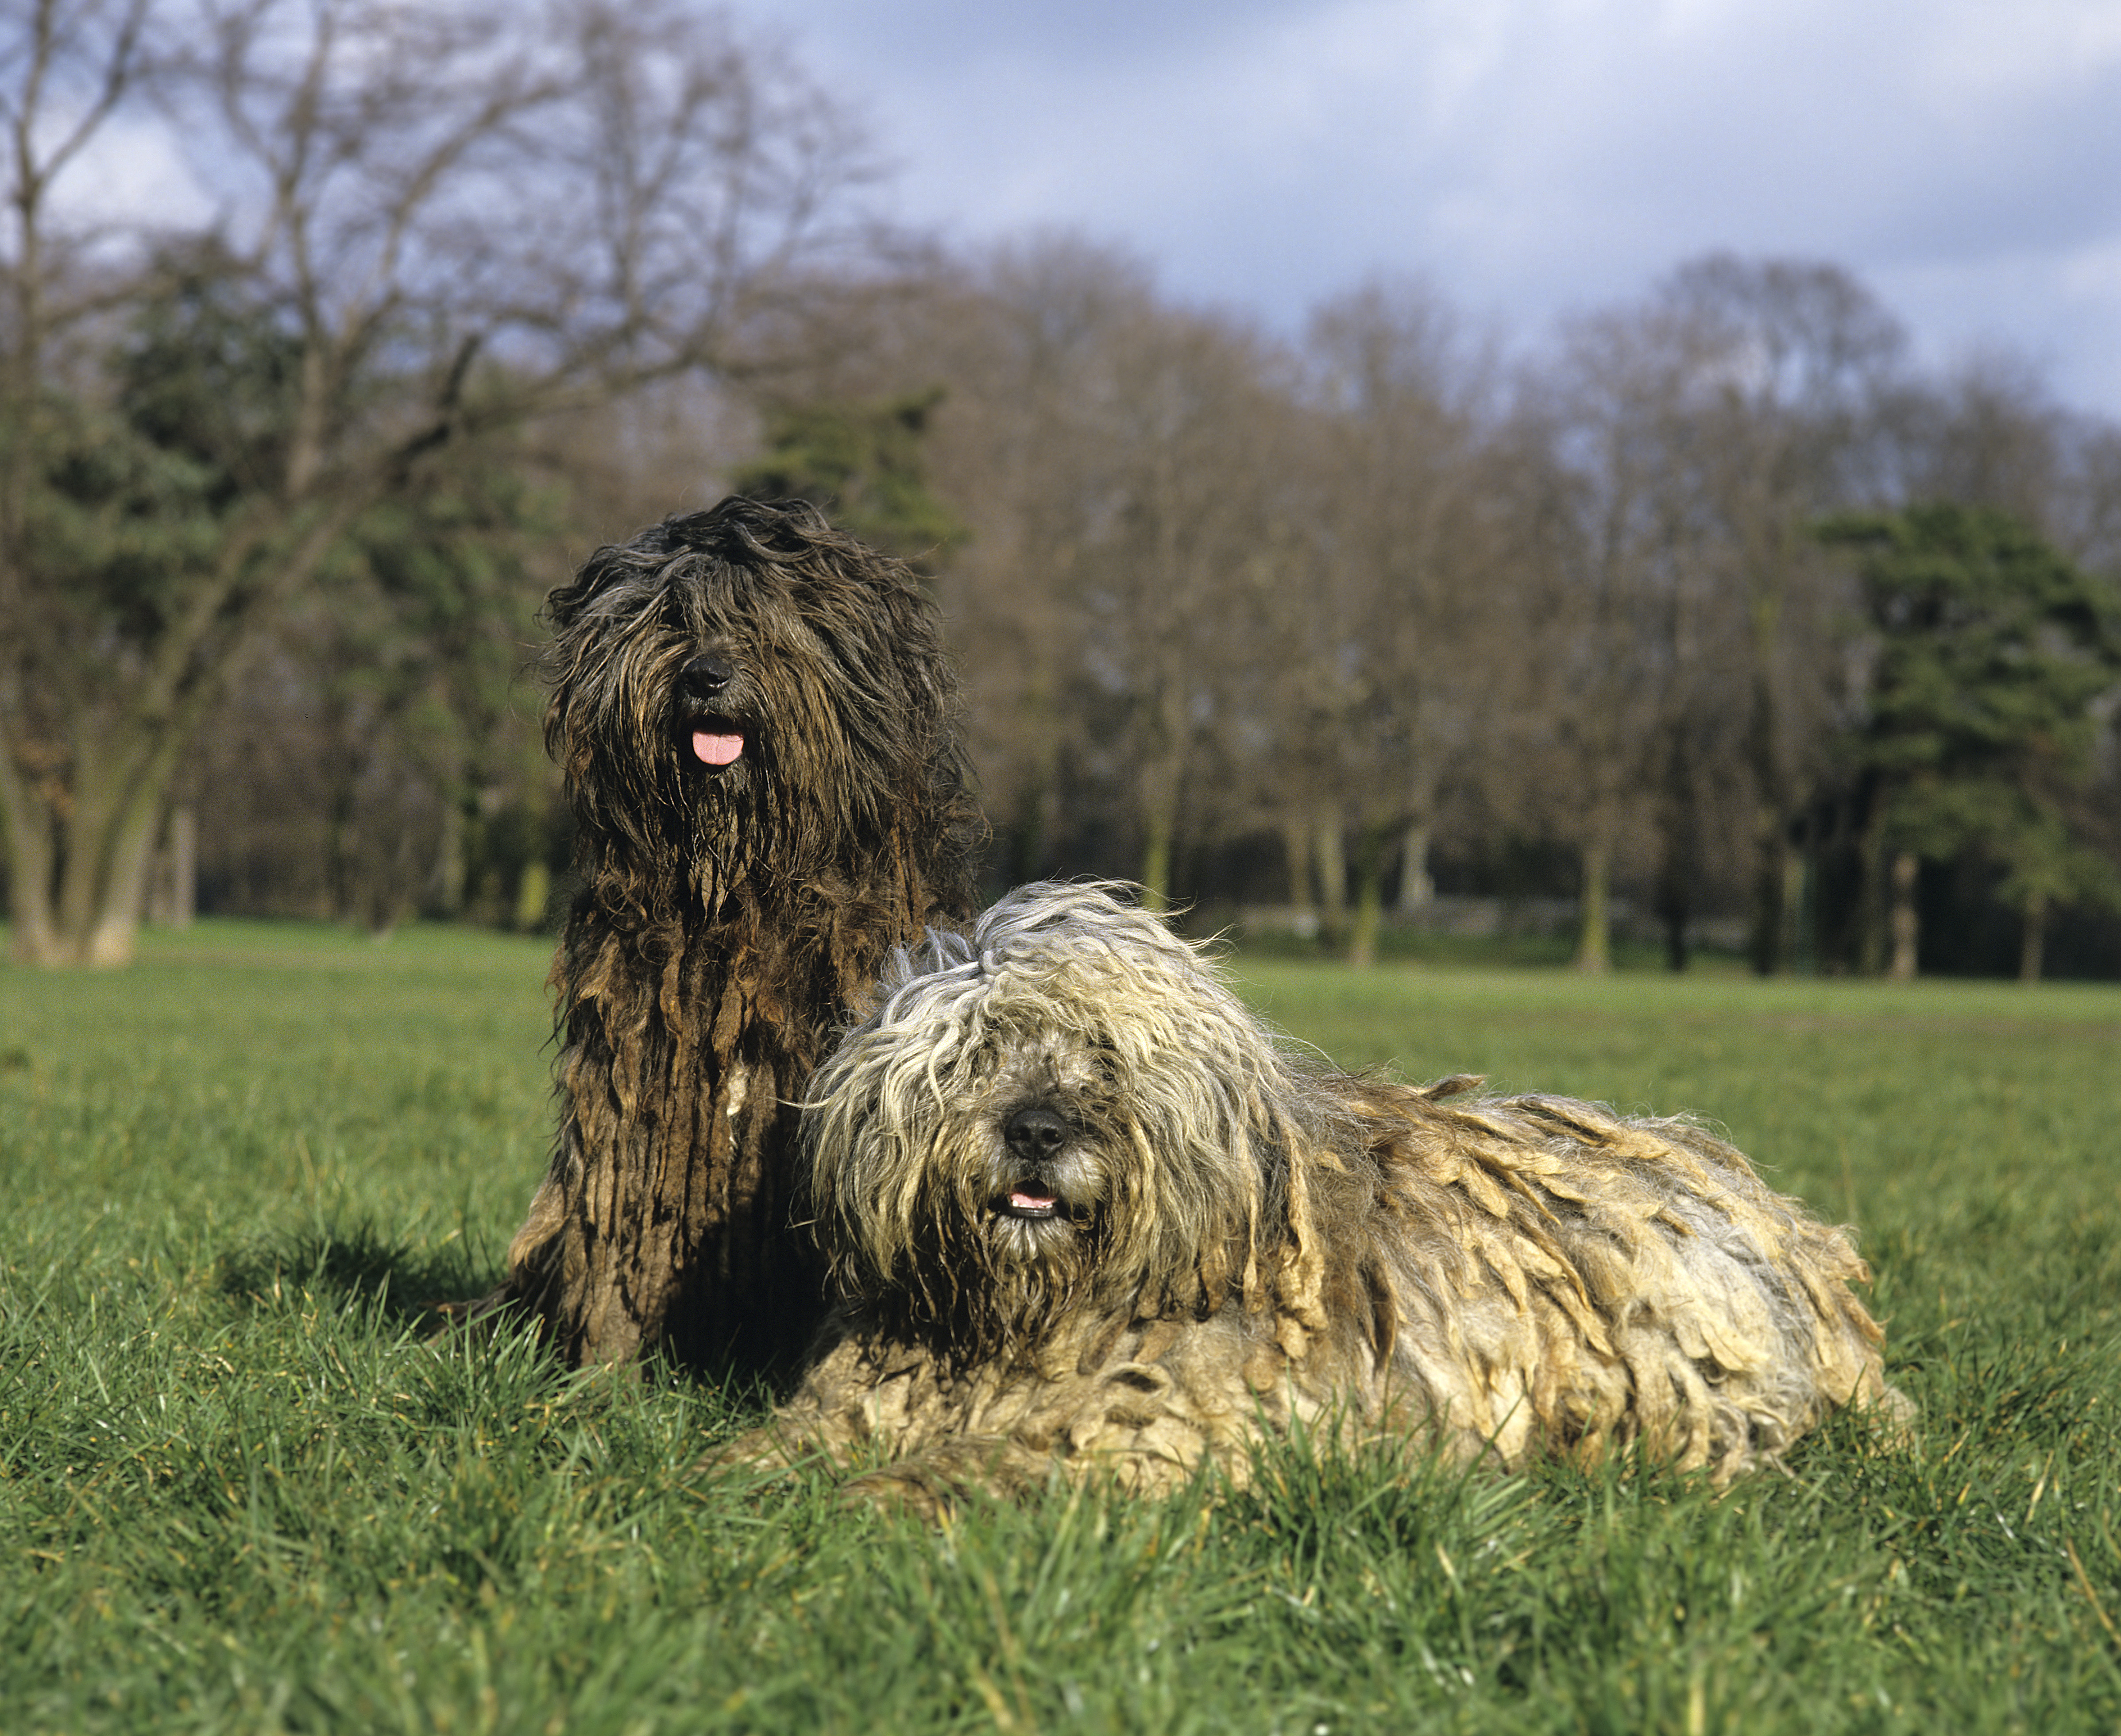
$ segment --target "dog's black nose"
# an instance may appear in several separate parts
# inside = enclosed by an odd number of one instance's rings
[[[1042,1108],[1029,1108],[1017,1112],[1009,1118],[1004,1127],[1005,1141],[1013,1155],[1025,1163],[1037,1163],[1052,1159],[1069,1138],[1070,1129],[1065,1120],[1053,1111]]]
[[[693,697],[704,700],[711,700],[719,696],[734,677],[735,671],[730,665],[711,655],[702,655],[687,663],[680,673],[681,685]]]

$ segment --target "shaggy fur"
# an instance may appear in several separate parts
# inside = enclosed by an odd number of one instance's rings
[[[1209,1456],[1241,1477],[1260,1429],[1438,1434],[1449,1448],[1514,1467],[1541,1454],[1592,1458],[1630,1445],[1722,1480],[1777,1454],[1830,1411],[1854,1403],[1906,1407],[1881,1377],[1880,1329],[1848,1287],[1868,1275],[1847,1237],[1764,1187],[1741,1154],[1690,1121],[1624,1118],[1601,1107],[1554,1097],[1466,1098],[1464,1076],[1415,1089],[1335,1071],[1271,1038],[1199,952],[1156,917],[1090,885],[1024,887],[986,912],[970,939],[939,933],[886,973],[880,1008],[848,1034],[813,1080],[803,1138],[808,1195],[841,1296],[791,1404],[736,1453],[753,1460],[881,1450],[897,1463],[863,1481],[866,1491],[930,1507],[966,1484],[1005,1491],[1097,1468],[1139,1489],[1171,1486]]]
[[[550,1170],[509,1251],[510,1280],[495,1299],[534,1309],[571,1362],[612,1363],[659,1344],[681,1358],[758,1364],[799,1348],[823,1311],[823,1278],[807,1241],[790,1230],[795,1108],[826,1037],[865,996],[890,950],[972,912],[973,853],[981,833],[958,740],[958,698],[933,612],[906,567],[835,530],[808,504],[731,499],[600,550],[548,602],[547,746],[562,768],[578,826],[576,891],[556,959],[558,1128]]]

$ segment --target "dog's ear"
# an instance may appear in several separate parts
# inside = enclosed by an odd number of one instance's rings
[[[606,547],[594,553],[569,581],[551,590],[538,618],[553,633],[562,633],[576,625],[590,601],[626,570],[622,559],[622,551],[615,547]]]
[[[961,934],[929,926],[922,941],[911,947],[895,947],[888,954],[879,972],[876,987],[879,999],[885,1000],[920,979],[971,963],[976,955],[971,942]]]
[[[1299,1131],[1284,1122],[1276,1129],[1280,1172],[1276,1225],[1281,1243],[1269,1267],[1268,1295],[1275,1315],[1275,1334],[1283,1350],[1293,1357],[1303,1356],[1312,1336],[1324,1332],[1328,1325],[1324,1298],[1327,1229],[1317,1217],[1310,1173],[1317,1158]]]
[[[712,553],[721,552],[727,541],[725,503],[715,508],[688,514],[674,515],[664,520],[659,530],[672,545]]]
[[[660,570],[673,553],[687,545],[670,536],[670,520],[642,531],[626,544],[606,545],[597,549],[585,560],[571,580],[551,590],[539,614],[540,620],[557,635],[576,625],[594,599],[615,586]]]
[[[944,969],[972,962],[976,954],[971,940],[958,932],[929,926],[918,951],[920,969],[929,972]]]
[[[1204,1239],[1194,1271],[1200,1307],[1210,1313],[1220,1307],[1233,1289],[1237,1304],[1248,1311],[1270,1313],[1277,1342],[1292,1357],[1302,1356],[1312,1337],[1327,1328],[1324,1297],[1327,1231],[1318,1220],[1309,1173],[1317,1160],[1302,1132],[1262,1093],[1244,1104],[1242,1124],[1220,1131],[1228,1150],[1243,1155],[1242,1189],[1226,1202],[1233,1211],[1222,1235]]]
[[[789,498],[769,501],[732,494],[707,510],[669,517],[659,528],[671,549],[689,548],[732,562],[800,558],[817,539],[833,534],[826,516],[808,500]]]

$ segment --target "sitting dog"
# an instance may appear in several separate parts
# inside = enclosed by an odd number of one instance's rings
[[[576,823],[577,878],[551,979],[558,996],[558,1127],[548,1170],[509,1250],[506,1282],[468,1311],[473,1318],[530,1314],[571,1364],[618,1363],[657,1349],[683,1362],[758,1369],[792,1363],[825,1313],[825,1284],[812,1248],[791,1226],[798,1096],[851,1003],[866,995],[893,949],[972,913],[974,866],[983,833],[959,741],[958,688],[934,609],[908,568],[832,526],[807,503],[730,498],[598,551],[548,601],[547,745],[562,770]]]
[[[1828,1413],[1852,1404],[1910,1409],[1882,1377],[1880,1328],[1848,1287],[1869,1276],[1847,1236],[1764,1186],[1741,1153],[1687,1120],[1632,1118],[1566,1098],[1471,1096],[1467,1076],[1414,1088],[1337,1071],[1270,1035],[1198,949],[1102,886],[1028,885],[987,910],[970,937],[936,932],[887,969],[877,1010],[847,1034],[812,1080],[801,1136],[804,1182],[838,1295],[791,1403],[732,1452],[752,1462],[882,1452],[894,1462],[856,1486],[930,1511],[968,1486],[1007,1493],[1093,1470],[1141,1491],[1175,1486],[1208,1457],[1242,1480],[1257,1435],[1298,1426],[1338,1438],[1417,1434],[1505,1466],[1634,1448],[1721,1482],[1777,1455]]]

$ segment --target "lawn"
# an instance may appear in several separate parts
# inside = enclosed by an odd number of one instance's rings
[[[1717,1118],[1783,1188],[1862,1228],[1895,1378],[1923,1407],[1918,1444],[1889,1452],[1844,1423],[1723,1496],[1654,1468],[1464,1474],[1409,1451],[1347,1460],[1277,1448],[1247,1494],[1203,1486],[1163,1504],[1055,1495],[1023,1509],[977,1509],[942,1531],[836,1506],[830,1482],[694,1471],[710,1440],[758,1414],[757,1393],[556,1373],[529,1345],[436,1342],[421,1304],[488,1284],[541,1166],[548,1115],[543,946],[466,931],[412,930],[380,946],[325,927],[211,922],[149,942],[124,973],[44,975],[0,967],[0,1177],[12,1230],[0,1258],[0,1730],[606,1732],[740,1730],[1544,1731],[2103,1730],[2121,1727],[2121,987],[1687,979],[1236,960],[1247,992],[1279,1025],[1345,1062],[1426,1076],[1452,1071]]]

